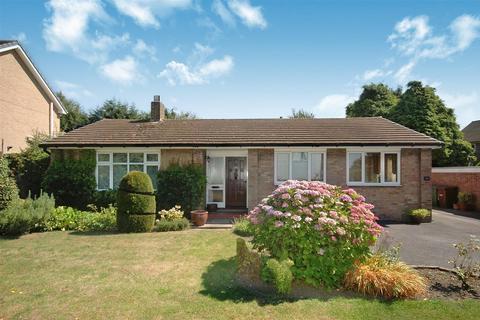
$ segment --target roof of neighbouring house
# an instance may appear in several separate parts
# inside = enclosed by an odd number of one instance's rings
[[[5,52],[12,50],[16,51],[26,66],[33,76],[38,82],[40,86],[51,100],[56,110],[61,114],[66,114],[67,112],[61,102],[51,89],[34,64],[30,58],[27,54],[23,49],[19,42],[15,40],[0,40],[0,53]]]
[[[477,121],[473,121],[462,130],[466,140],[470,142],[480,142],[480,120],[475,120]]]
[[[160,146],[169,147],[190,146],[194,147],[213,146],[343,146],[440,146],[442,142],[383,118],[379,117],[366,118],[303,119],[207,119],[185,120],[165,120],[157,122],[126,120],[105,119],[72,131],[46,142],[43,146],[52,147],[131,146]]]

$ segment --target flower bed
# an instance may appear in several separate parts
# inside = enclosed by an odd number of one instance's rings
[[[343,190],[339,187],[319,182],[299,181],[287,181],[280,186],[251,211],[248,217],[253,224],[254,234],[252,241],[253,248],[261,251],[265,250],[273,257],[280,260],[291,259],[294,263],[292,270],[295,277],[315,286],[339,287],[343,280],[345,273],[351,269],[355,261],[364,259],[369,253],[369,246],[373,245],[383,228],[377,223],[377,217],[372,213],[373,205],[365,202],[365,198],[357,193],[353,189]]]

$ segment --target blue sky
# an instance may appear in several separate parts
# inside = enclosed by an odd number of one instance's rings
[[[194,113],[203,118],[233,118],[276,117],[289,115],[292,108],[301,108],[314,112],[317,117],[343,117],[345,105],[357,97],[363,84],[382,81],[394,87],[415,79],[436,87],[440,95],[456,112],[462,127],[480,116],[480,0],[430,1],[358,1],[302,1],[216,0],[212,1],[188,0],[56,0],[48,1],[2,0],[0,4],[0,39],[18,38],[51,86],[78,101],[88,110],[113,97],[136,104],[141,110],[148,110],[153,94],[159,94],[166,105]]]

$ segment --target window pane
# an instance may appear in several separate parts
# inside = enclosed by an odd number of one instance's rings
[[[293,153],[292,154],[292,179],[301,180],[308,180],[308,153],[306,152],[295,152]]]
[[[100,189],[109,189],[110,187],[110,166],[100,165],[98,167],[98,175],[97,188]]]
[[[316,181],[322,181],[324,180],[323,169],[323,154],[319,153],[312,153],[311,156],[311,180]]]
[[[143,164],[131,164],[129,167],[129,171],[138,171],[142,172],[144,171],[144,167]]]
[[[208,183],[211,184],[219,184],[223,185],[224,183],[224,171],[225,173],[224,164],[224,158],[222,157],[211,157],[208,161]]]
[[[223,202],[223,190],[208,190],[208,202]]]
[[[157,180],[158,166],[156,165],[149,165],[151,166],[147,166],[146,171],[147,171],[146,173],[148,174],[152,181],[153,186],[156,191],[157,187]]]
[[[101,162],[109,162],[110,160],[110,154],[98,154],[98,161]]]
[[[113,165],[113,188],[118,188],[120,182],[123,177],[123,176],[127,174],[127,165]]]
[[[158,154],[147,154],[147,162],[158,162]]]
[[[138,163],[143,163],[144,161],[144,154],[142,153],[129,153],[129,158],[130,156],[129,162]]]
[[[361,182],[362,180],[362,154],[360,153],[349,153],[348,159],[349,173],[349,181],[352,182]]]
[[[113,162],[118,163],[126,163],[127,161],[127,153],[113,153]]]
[[[276,165],[276,169],[277,181],[285,181],[289,179],[289,153],[278,153],[276,159],[277,161]]]
[[[398,155],[396,154],[385,154],[385,161],[384,165],[385,173],[385,182],[398,182],[398,175],[397,160]]]
[[[380,173],[380,153],[365,153],[365,182],[368,183],[379,183],[381,182]]]

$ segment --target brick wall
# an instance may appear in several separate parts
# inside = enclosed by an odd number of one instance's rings
[[[274,149],[248,149],[248,208],[253,209],[262,199],[268,195],[275,189],[274,180]]]
[[[431,209],[431,181],[424,181],[423,176],[431,176],[431,150],[427,149],[402,149],[401,156],[401,186],[397,187],[377,186],[379,187],[365,186],[355,186],[353,188],[366,197],[367,201],[375,205],[375,213],[383,219],[400,220],[405,220],[405,214],[409,209],[418,208],[424,208]],[[327,152],[327,183],[338,185],[346,187],[346,149],[329,149]]]
[[[432,174],[432,184],[440,186],[454,186],[459,188],[459,192],[470,192],[474,194],[475,198],[475,206],[477,210],[480,209],[480,172],[459,172],[452,167],[452,172],[436,172],[435,168]],[[438,170],[447,170],[450,168],[440,168]],[[476,171],[476,168],[474,168],[469,171]]]

